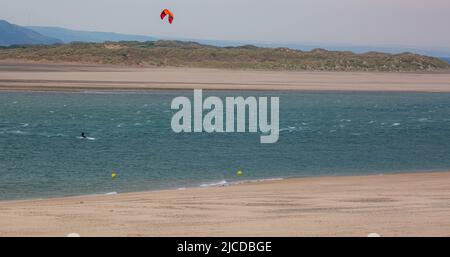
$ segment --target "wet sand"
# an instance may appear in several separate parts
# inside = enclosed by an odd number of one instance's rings
[[[0,236],[62,236],[72,233],[78,233],[82,236],[359,236],[364,237],[371,233],[378,233],[384,236],[450,236],[450,171],[440,173],[427,173],[362,176],[303,178],[243,184],[223,187],[132,193],[114,195],[90,196],[42,200],[7,202],[0,202]]]
[[[214,90],[293,90],[316,91],[388,91],[411,92],[450,92],[450,73],[375,73],[353,72],[288,72],[266,71],[248,71],[176,68],[138,68],[92,65],[18,63],[1,61],[0,66],[0,90],[73,91],[102,90],[149,90],[156,89],[171,90],[178,89],[185,90],[199,88]]]

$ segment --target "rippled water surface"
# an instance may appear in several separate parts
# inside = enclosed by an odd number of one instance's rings
[[[246,180],[302,176],[343,175],[384,173],[402,171],[445,170],[450,168],[450,94],[416,93],[349,93],[255,92],[203,92],[221,97],[242,95],[247,96],[280,96],[280,139],[278,143],[264,145],[259,143],[260,134],[204,134],[176,134],[172,132],[170,124],[173,113],[169,106],[174,96],[185,95],[192,98],[192,91],[170,92],[155,91],[139,93],[0,93],[0,200],[148,190],[187,187]],[[241,168],[245,174],[238,178],[235,172]],[[87,140],[80,137],[81,131],[87,132]],[[116,179],[110,179],[114,170],[118,175]]]

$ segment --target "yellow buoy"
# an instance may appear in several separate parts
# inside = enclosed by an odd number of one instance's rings
[[[243,171],[241,170],[240,170],[236,172],[237,177],[238,176],[242,176],[243,175]]]
[[[117,177],[117,173],[113,172],[112,172],[111,176],[113,180],[114,179]]]

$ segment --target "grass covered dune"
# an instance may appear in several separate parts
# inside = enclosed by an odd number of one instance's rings
[[[103,64],[135,66],[215,68],[238,69],[277,70],[304,71],[364,71],[399,72],[441,71],[450,69],[450,64],[437,58],[419,55],[411,53],[391,54],[372,52],[361,54],[346,52],[329,51],[322,49],[317,49],[307,52],[285,48],[261,48],[250,45],[235,47],[216,47],[192,42],[170,41],[150,41],[145,43],[137,42],[80,43],[62,44],[47,46],[14,46],[0,48],[0,60],[17,60],[39,62],[64,62],[84,64]]]

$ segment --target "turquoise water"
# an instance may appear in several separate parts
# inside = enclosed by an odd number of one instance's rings
[[[178,95],[192,96],[193,91],[179,92],[154,91],[143,93],[0,93],[0,200],[37,198],[115,192],[123,192],[188,187],[244,180],[305,176],[371,174],[403,171],[446,170],[450,168],[450,94],[414,93],[363,93],[223,92],[208,92],[221,97],[241,95],[280,96],[280,141],[275,144],[259,144],[260,134],[174,134],[169,126],[173,113],[170,109],[171,100]],[[92,140],[85,140],[78,138],[83,130]],[[241,167],[244,171],[244,176],[238,178],[235,174]],[[115,181],[111,179],[111,171],[117,171],[118,177]]]

